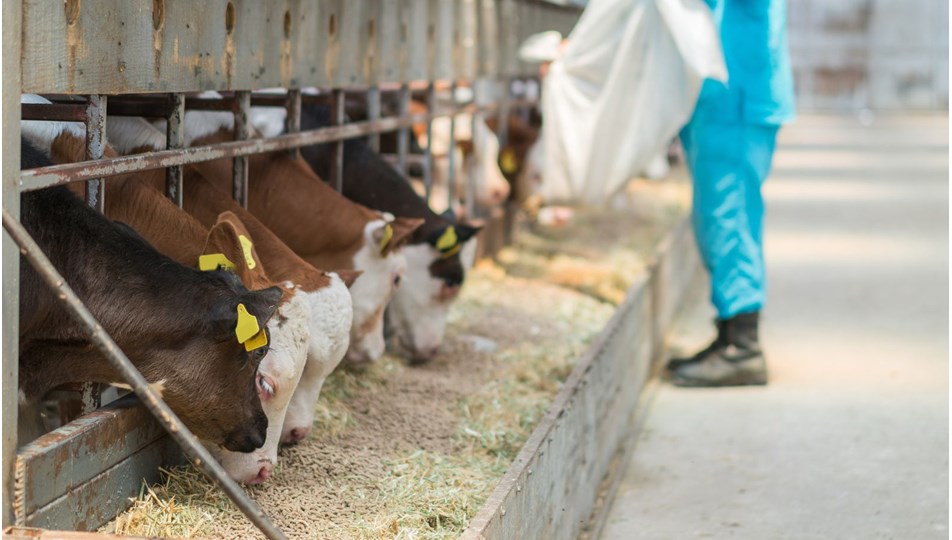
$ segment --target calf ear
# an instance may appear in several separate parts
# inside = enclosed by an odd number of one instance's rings
[[[237,216],[231,212],[223,212],[209,233],[199,267],[203,269],[214,269],[211,265],[216,265],[222,256],[233,265],[233,269],[248,289],[259,289],[270,285],[266,272],[256,251],[250,234]]]
[[[483,228],[483,224],[475,224],[459,223],[456,227],[457,232],[460,243],[464,243],[478,234]]]
[[[282,290],[277,286],[254,291],[246,291],[242,294],[219,297],[214,303],[209,314],[209,318],[215,333],[225,340],[237,340],[237,330],[242,317],[247,318],[250,314],[254,319],[253,325],[263,329],[274,313],[283,294]]]
[[[338,275],[348,288],[352,286],[355,281],[363,272],[359,270],[341,269],[343,270],[333,270],[332,272]]]
[[[397,217],[391,222],[374,232],[374,238],[379,243],[381,250],[380,252],[382,256],[387,256],[392,252],[408,243],[412,235],[425,221],[419,218],[409,218]],[[389,233],[386,232],[387,226],[391,229]]]
[[[251,291],[242,295],[243,302],[249,313],[255,316],[258,320],[259,325],[263,328],[265,324],[269,321],[274,314],[282,297],[283,292],[280,287],[274,286],[266,289]]]

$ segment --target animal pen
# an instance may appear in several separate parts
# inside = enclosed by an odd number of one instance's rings
[[[251,0],[174,1],[170,0],[7,0],[3,2],[3,290],[3,399],[4,537],[18,538],[41,534],[29,528],[94,530],[124,509],[140,488],[140,479],[156,480],[159,467],[187,459],[211,477],[268,538],[284,536],[185,428],[96,323],[19,224],[19,193],[74,182],[86,182],[87,202],[101,211],[108,176],[165,167],[167,195],[182,207],[182,166],[223,157],[234,159],[233,198],[247,207],[249,155],[335,142],[331,184],[341,189],[344,139],[366,136],[375,150],[380,133],[397,131],[396,169],[407,171],[411,125],[461,113],[506,118],[511,112],[533,106],[539,95],[527,92],[536,83],[536,67],[517,61],[517,48],[530,34],[551,29],[568,34],[581,11],[541,0],[331,0],[260,2]],[[583,356],[503,478],[464,534],[466,538],[571,538],[582,534],[599,509],[596,500],[616,480],[616,464],[630,452],[639,396],[683,292],[697,268],[687,227],[681,226],[666,239],[648,274],[634,285],[603,331]],[[94,342],[124,375],[145,407],[100,407],[99,389],[89,384],[69,390],[82,399],[82,415],[25,447],[17,445],[18,278],[21,257],[34,266],[89,331]],[[19,171],[20,118],[85,123],[88,161]],[[158,116],[167,119],[167,150],[104,159],[105,127],[110,116]],[[224,110],[235,114],[235,141],[184,149],[182,120],[187,109]],[[250,138],[248,114],[254,104],[287,107],[287,134],[268,138]],[[333,127],[300,131],[301,103],[325,103],[333,109]],[[511,216],[487,215],[488,254],[504,242],[511,231]],[[366,94],[369,119],[348,123],[343,112],[346,95]],[[469,87],[474,98],[467,104],[437,105],[436,92]],[[21,92],[47,95],[53,104],[20,104]],[[409,114],[412,96],[422,96],[430,107],[426,114]],[[431,152],[426,147],[422,163],[426,192],[431,188]],[[389,96],[397,98],[398,115],[381,115],[381,101]],[[192,94],[210,89],[225,93],[223,100],[203,99]],[[272,86],[290,90],[281,96],[254,92]],[[316,96],[301,91],[312,86],[321,90]],[[506,121],[499,121],[504,141]]]

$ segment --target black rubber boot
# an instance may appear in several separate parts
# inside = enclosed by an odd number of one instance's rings
[[[729,319],[717,321],[718,335],[714,342],[704,350],[690,358],[673,359],[667,364],[672,376],[672,383],[678,386],[703,387],[758,385],[767,385],[767,372],[765,359],[759,343],[759,311],[737,315]]]

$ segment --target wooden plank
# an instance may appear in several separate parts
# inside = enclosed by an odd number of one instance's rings
[[[94,531],[131,505],[131,498],[138,494],[143,480],[150,483],[160,481],[159,467],[183,462],[181,450],[171,437],[166,436],[159,439],[88,481],[77,486],[50,503],[41,507],[26,517],[23,524],[33,527]]]
[[[649,266],[649,273],[632,286],[625,300],[606,327],[578,364],[511,466],[463,535],[463,539],[574,538],[591,532],[589,525],[595,509],[605,510],[596,503],[616,481],[633,447],[633,433],[644,388],[652,373],[652,360],[661,356],[656,336],[664,335],[671,322],[666,310],[681,303],[690,281],[699,272],[699,263],[687,220],[673,229],[659,246],[656,264]]]
[[[142,406],[128,407],[135,400],[130,396],[80,418],[20,448],[16,456],[14,505],[17,525],[25,525],[27,516],[114,466],[164,436],[165,431]]]
[[[429,79],[437,67],[441,80],[448,66],[456,79],[475,77],[479,68],[493,74],[500,42],[492,28],[480,35],[478,20],[483,17],[491,27],[496,22],[497,0],[439,0],[432,4],[429,0],[288,0],[281,2],[261,2],[257,0],[208,0],[201,2],[178,2],[167,0],[23,0],[22,64],[24,92],[49,93],[112,94],[142,92],[190,92],[206,90],[248,90],[266,87],[366,85],[378,81],[383,63],[388,64],[387,82],[406,82]],[[521,12],[533,21],[532,29],[544,20],[557,27],[571,26],[579,12],[537,2],[520,2]],[[437,61],[429,56],[446,52],[436,45],[436,30],[449,32],[458,46],[449,67],[442,57]],[[376,54],[375,37],[384,35],[391,45],[386,55]],[[454,25],[435,18],[436,12],[454,13]],[[394,37],[398,38],[403,50],[395,54]],[[529,33],[520,32],[520,42]]]
[[[3,540],[146,540],[145,537],[74,531],[54,531],[34,528],[14,527],[9,527],[3,531]]]

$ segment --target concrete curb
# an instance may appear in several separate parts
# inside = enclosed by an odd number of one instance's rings
[[[701,267],[689,221],[685,219],[678,223],[660,244],[646,274],[632,285],[625,299],[597,339],[581,358],[546,413],[482,508],[462,535],[462,539],[522,539],[529,538],[564,539],[598,535],[611,502],[611,496],[634,446],[637,425],[654,393],[645,391],[664,351],[664,342],[676,314]]]

